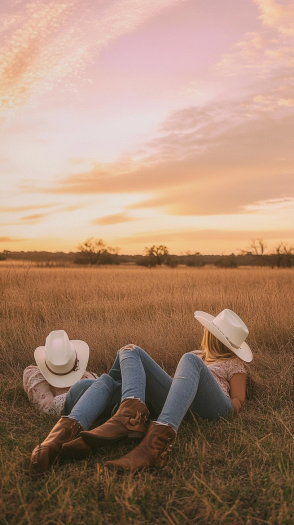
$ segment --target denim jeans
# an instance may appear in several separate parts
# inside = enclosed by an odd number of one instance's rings
[[[76,420],[82,425],[85,430],[89,429],[94,420],[101,415],[111,415],[112,410],[121,402],[121,374],[118,354],[108,374],[103,374],[97,379],[82,379],[73,385],[67,393],[64,411],[64,415]]]
[[[98,386],[101,382],[101,377],[97,379],[81,379],[71,387],[67,394],[63,413],[67,416],[71,413],[74,407],[82,396],[88,389],[92,385],[96,384],[96,386],[92,388],[93,391],[97,389],[97,381],[99,380]],[[106,414],[110,414],[115,405],[121,401],[121,375],[120,371],[119,358],[117,354],[115,361],[107,375],[109,375],[114,381],[113,385],[111,380],[107,380],[107,378],[103,378],[103,383],[108,382],[108,388],[113,389],[110,387],[113,387],[115,393],[112,399],[108,399],[108,403],[106,409],[102,412]],[[96,416],[97,417],[103,413],[101,412]]]
[[[233,408],[232,400],[227,397],[208,368],[198,356],[192,353],[184,354],[180,360],[173,379],[142,349],[134,345],[128,345],[119,351],[113,366],[109,374],[104,374],[90,385],[70,412],[69,417],[77,420],[87,430],[94,420],[108,407],[127,398],[137,398],[145,402],[146,395],[155,412],[159,414],[157,422],[163,424],[169,424],[176,432],[189,408],[194,415],[199,415],[202,419],[214,420],[231,415]]]

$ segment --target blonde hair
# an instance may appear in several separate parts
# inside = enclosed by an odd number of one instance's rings
[[[202,352],[200,356],[204,361],[208,362],[212,362],[217,360],[220,361],[225,361],[229,359],[236,358],[236,354],[227,347],[219,340],[206,328],[204,328],[204,332],[203,337],[201,344]]]

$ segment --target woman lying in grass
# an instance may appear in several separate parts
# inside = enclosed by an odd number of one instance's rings
[[[29,401],[40,411],[50,415],[61,416],[64,410],[67,394],[71,386],[82,378],[89,380],[97,379],[98,375],[92,372],[86,370],[89,357],[89,346],[83,341],[69,341],[67,333],[63,330],[51,331],[47,337],[45,346],[38,347],[35,351],[34,354],[37,365],[31,365],[25,368],[23,375],[23,387],[28,396]],[[77,367],[75,362],[77,357]]]
[[[145,352],[136,345],[128,345],[119,350],[114,364],[110,372],[93,381],[90,387],[81,395],[83,388],[83,380],[72,387],[68,395],[68,401],[73,407],[69,414],[60,419],[43,443],[35,448],[32,454],[30,469],[31,475],[43,473],[58,456],[81,458],[87,457],[93,450],[127,439],[142,439],[139,445],[123,457],[106,463],[111,466],[132,471],[153,467],[162,468],[167,464],[168,454],[176,438],[177,431],[187,411],[208,420],[215,420],[237,414],[242,408],[245,401],[246,385],[246,372],[243,361],[250,362],[252,358],[252,353],[245,340],[249,332],[242,320],[231,310],[225,309],[216,317],[201,311],[194,312],[195,317],[204,327],[204,334],[200,350],[184,354],[180,360],[173,379]],[[97,417],[110,405],[114,405],[118,400],[120,404],[119,409],[106,423],[92,430],[88,430]],[[150,423],[147,432],[145,426],[149,413],[145,400],[145,395],[153,409],[158,415],[157,420]]]

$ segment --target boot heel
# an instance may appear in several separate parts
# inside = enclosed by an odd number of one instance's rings
[[[79,433],[82,428],[78,422],[72,419],[62,416],[53,428],[41,445],[37,446],[32,453],[29,470],[29,474],[33,476],[41,474],[47,471],[57,458],[61,456],[62,449],[62,445],[74,439]]]

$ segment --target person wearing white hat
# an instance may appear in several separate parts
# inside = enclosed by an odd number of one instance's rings
[[[29,399],[37,409],[47,414],[60,416],[63,412],[67,394],[71,386],[82,378],[89,379],[89,384],[84,383],[84,388],[91,385],[91,381],[98,378],[97,374],[86,370],[89,357],[89,347],[84,341],[74,340],[70,341],[67,334],[64,330],[54,330],[48,335],[44,346],[37,347],[34,354],[36,365],[31,365],[26,368],[23,373],[23,385]]]
[[[79,340],[70,340],[65,330],[56,330],[49,333],[44,346],[36,348],[34,355],[37,366],[27,367],[24,372],[24,388],[29,398],[38,409],[48,414],[61,416],[59,420],[43,443],[35,447],[32,453],[29,470],[31,476],[43,474],[61,453],[62,444],[73,439],[83,428],[78,422],[61,415],[69,413],[83,393],[94,384],[99,382],[99,377],[93,372],[86,371],[89,357],[89,347],[86,342]],[[120,399],[120,384],[119,380],[116,384],[116,397],[109,407],[110,411]],[[83,457],[88,453],[88,448],[84,446]],[[72,393],[70,388],[78,386]],[[117,371],[113,371],[114,376]]]
[[[196,311],[193,316],[213,335],[232,352],[241,359],[246,362],[251,362],[253,357],[250,348],[245,342],[249,332],[247,327],[240,317],[231,310],[225,309],[216,317],[201,311]],[[207,356],[208,361],[214,360],[213,357]],[[212,352],[207,348],[208,354]]]
[[[112,444],[124,439],[142,439],[141,443],[121,459],[106,462],[108,466],[133,471],[154,467],[161,468],[165,466],[179,427],[188,409],[196,416],[209,420],[214,420],[239,413],[245,401],[246,385],[246,370],[243,363],[252,361],[252,353],[245,340],[249,333],[247,327],[237,314],[227,308],[215,317],[202,311],[195,311],[195,317],[204,327],[204,334],[201,345],[201,350],[190,352],[183,355],[172,379],[141,347],[131,344],[119,349],[112,371],[117,374],[116,380],[109,374],[103,374],[81,397],[68,416],[68,425],[70,429],[63,438],[63,445],[59,440],[59,449],[65,457],[84,457],[92,451]],[[105,423],[91,430],[90,426],[120,391],[120,406],[116,413]],[[147,398],[157,416],[157,421],[152,421],[146,431],[145,422],[150,414],[144,400]],[[45,464],[35,456],[36,464],[32,471],[44,471],[50,463]],[[47,439],[50,444],[58,430],[54,427]],[[119,383],[119,388],[114,385]]]

